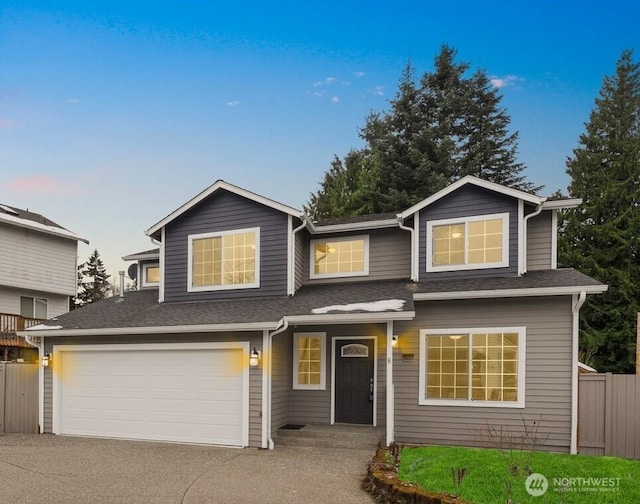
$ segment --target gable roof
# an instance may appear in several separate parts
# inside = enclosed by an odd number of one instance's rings
[[[219,180],[181,206],[163,219],[152,226],[145,232],[148,236],[152,236],[162,228],[193,207],[219,190],[225,190],[245,198],[298,218],[302,217],[303,212],[292,207],[283,204],[221,180]]]
[[[147,250],[140,252],[135,253],[124,256],[121,259],[125,261],[146,260],[159,259],[160,252],[158,247],[153,249]]]
[[[400,214],[401,218],[405,219],[449,194],[468,184],[474,185],[485,189],[528,202],[533,204],[538,205],[545,201],[545,198],[538,196],[516,189],[511,188],[492,182],[487,181],[471,175],[462,178],[411,207]]]
[[[8,205],[0,204],[0,222],[14,225],[25,228],[42,232],[48,234],[83,242],[89,244],[88,240],[79,236],[40,214]]]

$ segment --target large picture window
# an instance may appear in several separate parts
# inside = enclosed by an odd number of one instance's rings
[[[310,278],[346,277],[351,276],[363,276],[368,274],[369,236],[354,236],[343,238],[335,238],[324,240],[311,240],[311,256],[310,261],[311,267]]]
[[[197,291],[259,287],[259,228],[246,229],[216,233],[208,233],[189,236],[189,256],[188,291]]]
[[[504,267],[509,265],[508,240],[508,213],[469,217],[462,219],[450,219],[427,222],[427,271],[447,271],[465,269]]]
[[[422,330],[420,334],[420,404],[473,405],[492,405],[518,407],[524,407],[524,375],[525,327],[510,327],[508,328],[489,328],[442,330]]]
[[[326,333],[295,333],[294,338],[293,361],[293,389],[309,389],[324,390],[326,387]]]

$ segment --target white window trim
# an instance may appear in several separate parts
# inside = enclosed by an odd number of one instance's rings
[[[365,276],[369,276],[369,235],[358,235],[356,236],[337,237],[333,238],[315,239],[310,241],[309,278],[312,279],[335,278]],[[334,242],[351,241],[355,241],[358,240],[363,240],[364,244],[364,271],[347,273],[338,273],[316,274],[315,271],[315,257],[314,253],[315,249],[315,244],[320,243]]]
[[[419,405],[446,406],[462,406],[508,408],[525,408],[525,367],[526,345],[526,326],[514,327],[461,328],[447,329],[421,329],[419,347],[420,351],[419,374],[419,394],[418,401]],[[490,401],[451,399],[430,399],[426,397],[427,363],[427,349],[426,338],[431,335],[453,335],[466,334],[470,335],[476,333],[518,333],[518,389],[516,401]]]
[[[426,272],[432,272],[470,270],[507,267],[509,266],[509,213],[503,213],[473,216],[468,217],[436,220],[427,222],[426,241]],[[465,224],[465,240],[469,238],[466,232],[467,224],[471,222],[490,220],[501,219],[503,224],[502,237],[502,261],[498,262],[479,264],[444,265],[440,266],[433,265],[433,227],[455,224]],[[465,264],[467,261],[468,247],[465,241]]]
[[[21,298],[31,298],[32,302],[32,307],[33,317],[28,317],[24,316],[22,317],[38,320],[47,320],[49,317],[48,299],[40,296],[22,295],[20,297],[20,306],[22,303]],[[41,300],[45,301],[46,312],[44,317],[36,317],[36,300]]]
[[[326,333],[322,332],[306,332],[302,333],[293,333],[293,390],[326,390],[326,363],[327,359],[326,350]],[[320,337],[321,343],[320,347],[321,357],[320,384],[298,384],[298,372],[299,364],[298,360],[299,348],[299,340],[303,337]]]
[[[148,268],[152,267],[156,267],[159,268],[159,263],[146,263],[148,264],[143,264],[142,269],[142,281],[141,283],[142,287],[155,287],[159,285],[159,281],[157,282],[148,282],[147,279],[147,272]]]
[[[260,227],[237,229],[225,231],[213,232],[188,235],[188,258],[187,289],[188,292],[199,292],[243,289],[256,288],[260,288]],[[220,237],[236,234],[242,234],[245,233],[255,233],[255,281],[249,284],[216,285],[204,286],[193,286],[193,244],[194,240]]]

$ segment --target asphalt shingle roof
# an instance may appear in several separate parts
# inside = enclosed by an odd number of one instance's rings
[[[25,220],[35,222],[42,225],[64,229],[63,227],[40,214],[8,205],[2,204],[0,206],[0,212]],[[15,213],[7,212],[3,207],[5,207],[14,212]]]

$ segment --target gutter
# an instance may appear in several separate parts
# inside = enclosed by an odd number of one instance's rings
[[[543,211],[545,202],[546,202],[547,198],[542,198],[541,201],[536,208],[532,213],[525,216],[523,220],[523,241],[522,245],[523,255],[523,263],[520,267],[518,273],[520,275],[526,274],[527,270],[527,240],[528,236],[527,229],[529,219],[538,215]],[[558,232],[555,229],[554,232]]]
[[[31,345],[38,348],[38,422],[38,433],[40,434],[44,432],[44,369],[41,364],[44,353],[44,340],[39,338],[39,342],[36,343],[33,336],[29,334],[24,334],[25,341]]]
[[[586,293],[583,289],[579,295],[574,295],[572,311],[573,318],[572,331],[572,364],[571,368],[572,376],[571,399],[571,429],[570,454],[576,454],[578,451],[578,387],[579,383],[578,368],[579,338],[579,312],[586,299]]]
[[[266,415],[267,419],[266,424],[266,437],[267,447],[264,446],[264,436],[263,439],[263,448],[267,448],[272,451],[276,447],[271,435],[272,415],[272,357],[273,337],[286,331],[290,325],[287,317],[283,317],[279,323],[279,327],[269,334],[267,341],[268,348],[263,349],[263,363],[266,357],[269,363],[263,367],[263,380],[267,379],[267,408]]]
[[[417,265],[417,258],[415,253],[416,247],[415,248],[416,240],[416,233],[414,228],[405,226],[402,222],[403,218],[401,214],[397,214],[397,221],[398,227],[402,230],[409,231],[411,239],[411,281],[418,282]]]

